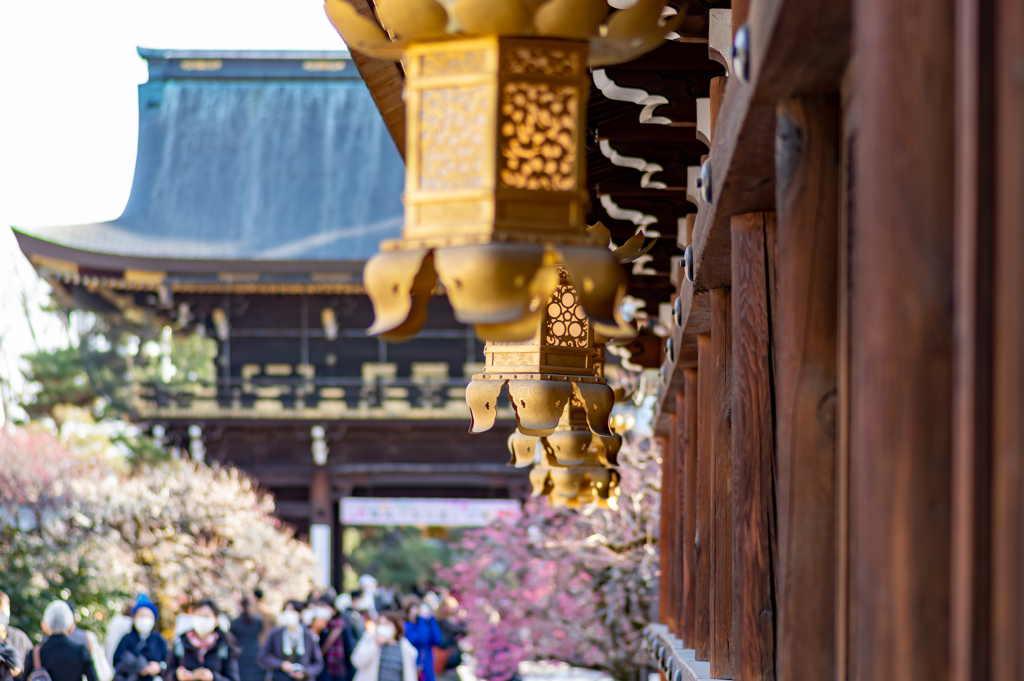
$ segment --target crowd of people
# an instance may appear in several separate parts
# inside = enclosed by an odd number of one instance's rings
[[[42,642],[34,646],[28,636],[10,625],[10,599],[0,590],[0,681],[286,681],[458,681],[457,669],[462,662],[460,643],[465,631],[460,622],[458,602],[448,594],[432,592],[397,596],[393,591],[378,589],[373,577],[364,576],[356,593],[335,594],[333,590],[286,602],[279,614],[268,611],[260,590],[239,600],[239,614],[232,619],[211,599],[197,600],[175,617],[173,632],[161,633],[159,608],[145,595],[140,595],[108,624],[103,645],[93,633],[76,628],[72,605],[61,599],[48,604],[41,622]]]

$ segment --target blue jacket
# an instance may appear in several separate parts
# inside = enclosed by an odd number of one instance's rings
[[[143,642],[139,633],[134,628],[122,638],[114,652],[112,662],[115,669],[126,651],[144,657],[151,662],[165,662],[168,650],[168,644],[161,634],[154,631]]]
[[[416,622],[405,622],[405,637],[417,650],[417,666],[422,668],[424,681],[435,681],[433,654],[432,646],[441,646],[443,642],[443,637],[437,621],[434,617],[427,618],[419,617]]]

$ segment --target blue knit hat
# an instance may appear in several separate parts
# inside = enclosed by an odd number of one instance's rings
[[[140,609],[145,608],[151,610],[155,619],[159,620],[159,615],[157,607],[149,598],[146,594],[139,594],[136,600],[136,602],[131,612],[133,617]]]

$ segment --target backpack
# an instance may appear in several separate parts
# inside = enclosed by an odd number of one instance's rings
[[[52,681],[49,672],[41,666],[40,651],[40,646],[38,645],[33,648],[32,654],[33,658],[33,672],[27,677],[26,681]]]

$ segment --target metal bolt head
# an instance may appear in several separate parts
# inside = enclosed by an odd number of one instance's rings
[[[684,274],[687,281],[694,282],[695,273],[694,268],[693,254],[692,245],[690,245],[685,248],[683,259]]]
[[[682,314],[682,310],[681,297],[677,296],[673,304],[673,319],[677,327],[682,327],[683,323]]]
[[[675,359],[674,354],[674,345],[673,340],[671,337],[667,339],[665,347],[666,357],[668,358],[669,362],[674,363]]]
[[[750,41],[749,25],[745,23],[736,32],[732,52],[732,59],[733,73],[744,83],[749,82]]]
[[[683,677],[682,668],[677,668],[674,673],[672,677],[672,681],[682,681]]]
[[[710,159],[706,159],[701,166],[697,182],[702,200],[706,203],[711,204],[713,199],[712,188],[712,171]]]

